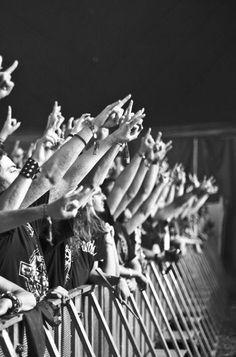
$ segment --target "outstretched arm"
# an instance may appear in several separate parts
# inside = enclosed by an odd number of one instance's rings
[[[93,152],[93,148],[91,148],[78,157],[78,158],[75,162],[66,173],[63,178],[61,182],[56,187],[54,192],[63,193],[77,186],[85,177],[95,165],[107,152],[113,145],[117,145],[121,143],[133,140],[138,136],[140,131],[140,127],[138,127],[142,122],[143,113],[137,112],[135,116],[130,120],[127,118],[125,119],[119,128],[106,138],[101,141],[98,152],[95,156]]]
[[[152,192],[142,205],[140,207],[130,220],[124,224],[124,226],[126,230],[129,235],[139,226],[146,220],[154,208],[157,200],[161,193],[165,184],[166,183],[158,183]]]
[[[80,206],[83,205],[83,201],[89,193],[87,190],[77,190],[77,191],[69,193],[58,200],[46,205],[41,205],[24,209],[20,209],[16,210],[0,212],[0,233],[10,230],[29,222],[48,217],[48,216],[54,219],[69,219],[75,217]]]
[[[107,202],[111,213],[113,216],[124,195],[130,186],[134,179],[137,174],[139,167],[143,157],[145,157],[146,151],[149,146],[149,140],[151,140],[150,129],[149,130],[145,137],[142,138],[140,147],[137,153],[133,157],[129,165],[124,169],[116,180],[113,188],[108,197]]]

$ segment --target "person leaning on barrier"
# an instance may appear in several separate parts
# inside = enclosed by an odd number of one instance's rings
[[[0,316],[1,316],[7,313],[17,313],[30,310],[34,308],[36,304],[36,300],[33,294],[25,290],[17,285],[13,283],[1,276],[0,277]]]
[[[97,155],[93,155],[93,148],[89,149],[82,154],[78,159],[81,164],[81,171],[89,161],[98,161],[98,165],[92,171],[90,178],[86,176],[82,183],[85,185],[97,184],[104,179],[104,172],[106,173],[109,169],[110,164],[114,155],[117,155],[120,147],[123,143],[134,139],[138,136],[141,129],[141,126],[143,114],[140,112],[129,119],[127,115],[123,119],[119,127],[109,136],[100,142],[99,149]],[[55,246],[51,248],[46,246],[44,249],[46,255],[54,258],[46,258],[51,263],[53,260],[55,264],[53,268],[49,266],[49,270],[53,269],[55,271],[49,276],[55,277],[56,276],[64,281],[64,267],[61,271],[61,264],[63,264],[64,257],[66,252],[66,265],[68,260],[69,252],[64,245],[67,238],[68,238],[68,228],[63,231],[60,229],[61,235],[54,234],[54,242]],[[87,281],[86,274],[81,274],[80,278],[73,281],[73,287],[82,284],[81,279],[85,279],[83,282]],[[90,282],[96,283],[101,280],[99,276],[93,272],[90,274]],[[80,243],[83,242],[83,237],[78,237]],[[91,263],[87,269],[87,274],[91,269]],[[80,227],[76,228],[81,228],[84,222],[80,222]],[[58,257],[58,249],[60,252],[60,257]],[[81,243],[82,247],[86,243]],[[76,177],[72,178],[75,182]],[[103,261],[106,265],[107,260]],[[92,218],[96,218],[94,214]],[[54,280],[51,284],[55,284]],[[110,146],[109,151],[107,149]],[[106,148],[105,152],[103,148]],[[86,216],[84,216],[84,217],[86,221]],[[74,254],[75,253],[75,246],[74,249]],[[78,277],[80,275],[76,273]],[[76,183],[79,179],[78,177]]]

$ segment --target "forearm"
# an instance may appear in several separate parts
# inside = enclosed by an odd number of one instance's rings
[[[175,197],[175,185],[176,184],[172,183],[169,189],[169,191],[167,195],[166,201],[166,205],[167,205],[173,202],[173,201]]]
[[[44,209],[43,205],[40,205],[40,206],[17,210],[0,212],[0,233],[13,229],[26,223],[29,222],[42,218],[44,214]]]
[[[199,198],[198,199],[196,203],[196,205],[195,203],[191,209],[191,214],[196,214],[199,210],[205,203],[208,199],[209,197],[209,193],[208,195],[207,193],[203,195]]]
[[[110,240],[105,242],[105,257],[104,261],[101,266],[103,272],[109,275],[116,276],[120,276],[119,265],[118,257],[115,244],[114,239],[110,239]]]
[[[9,291],[18,297],[22,303],[22,311],[31,309],[36,305],[36,301],[34,295],[26,291],[22,288],[10,281],[1,276],[0,277],[0,291],[4,292]]]
[[[22,207],[27,207],[48,191],[55,185],[59,183],[62,179],[66,172],[78,157],[78,156],[84,148],[84,143],[78,137],[74,136],[73,138],[69,140],[60,147],[42,166],[41,172],[38,176],[36,180],[34,180],[23,202]],[[86,127],[78,134],[82,136],[87,143],[92,136],[91,130]]]
[[[133,215],[139,208],[144,201],[148,198],[154,187],[157,180],[157,177],[159,169],[159,164],[156,164],[151,166],[150,170],[147,172],[141,187],[138,193],[135,198],[131,201],[128,207],[128,208]]]
[[[91,170],[95,165],[107,152],[112,146],[117,144],[115,137],[112,133],[107,138],[100,142],[98,153],[95,156],[93,153],[93,147],[86,151],[81,155],[77,159],[72,166],[71,166],[62,179],[56,186],[54,190],[54,197],[51,198],[54,199],[63,194],[76,187],[85,177]]]
[[[138,192],[143,182],[145,176],[148,171],[149,168],[146,165],[145,161],[142,161],[139,168],[137,173],[133,181],[127,191],[123,197],[114,214],[114,217],[115,219],[125,210],[128,205],[134,198]]]
[[[91,186],[95,187],[101,185],[104,181],[110,169],[113,164],[116,157],[120,150],[120,144],[114,144],[109,150],[98,162],[81,183],[82,185],[90,187]]]
[[[113,188],[109,196],[108,195],[107,203],[109,207],[111,214],[113,215],[119,204],[122,198],[132,182],[137,172],[142,159],[142,158],[137,152],[132,159],[130,163],[121,173],[117,179]]]
[[[132,218],[125,223],[124,226],[128,234],[130,234],[148,218],[155,206],[155,205],[157,198],[161,191],[164,183],[160,183],[154,188],[152,192],[146,200],[146,201],[142,203],[138,210],[132,217]]]
[[[0,199],[0,210],[10,210],[17,209],[19,208],[27,193],[32,183],[32,179],[31,178],[27,178],[19,174],[18,176],[10,186],[1,194]]]

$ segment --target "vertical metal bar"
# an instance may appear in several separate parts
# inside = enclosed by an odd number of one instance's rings
[[[198,143],[199,145],[198,141],[198,138],[193,138],[193,173],[197,175],[198,173]]]
[[[3,351],[5,357],[17,357],[17,355],[15,351],[14,346],[13,346],[9,336],[6,330],[1,330],[0,333],[0,344]]]
[[[203,341],[209,353],[212,349],[214,347],[213,342],[210,335],[207,336],[197,315],[195,308],[194,303],[192,303],[191,299],[186,287],[178,270],[176,264],[172,264],[172,268],[178,280],[179,284],[181,288],[185,299],[188,305],[188,306],[190,313],[190,317],[192,313],[192,315],[199,330],[201,335],[200,335],[203,339]]]
[[[199,292],[198,287],[195,280],[192,276],[184,259],[179,262],[178,267],[180,269],[183,277],[184,275],[187,279],[191,287],[192,294],[192,298],[194,303],[196,302],[195,306],[197,307],[197,310],[200,317],[203,316],[206,323],[209,331],[211,331],[212,338],[214,339],[215,335],[216,337],[216,332],[211,315],[207,309],[203,300]]]
[[[171,303],[167,293],[165,289],[161,279],[159,275],[155,265],[154,262],[150,262],[150,266],[153,274],[161,290],[163,295],[171,314],[182,341],[184,345],[184,346],[188,352],[189,356],[193,357],[192,351],[190,349],[186,339],[182,330],[179,322],[173,307]]]
[[[177,283],[177,280],[173,273],[170,269],[169,274],[171,280],[174,285],[176,292],[178,295],[182,306],[182,310],[184,310],[186,314],[188,321],[195,334],[196,339],[201,347],[202,353],[203,354],[207,357],[208,357],[210,352],[212,352],[207,339],[206,339],[204,334],[200,335],[198,330],[196,326],[197,324],[197,320],[194,322],[191,317],[190,311],[188,306],[186,297],[182,292],[180,288],[180,284],[179,280]],[[205,349],[208,348],[208,350]]]
[[[154,299],[155,302],[159,310],[165,325],[169,334],[171,340],[173,344],[175,350],[178,356],[181,357],[182,355],[177,342],[171,328],[167,317],[163,308],[160,300],[157,294],[153,284],[149,276],[147,275],[145,276],[147,277],[149,284],[150,290]]]
[[[122,322],[124,326],[129,339],[132,345],[134,352],[134,354],[138,356],[138,357],[142,357],[142,355],[140,351],[137,346],[137,342],[136,342],[134,337],[130,329],[130,328],[129,324],[125,315],[125,313],[120,303],[117,298],[114,298],[114,302],[117,309]]]
[[[72,300],[71,299],[66,302],[66,305],[67,307],[73,324],[82,342],[84,348],[86,352],[88,357],[96,357],[92,347],[85,330],[83,325],[79,317],[76,309]]]
[[[157,330],[159,336],[161,340],[162,345],[168,357],[171,357],[171,353],[163,335],[162,331],[158,322],[156,318],[150,303],[146,293],[145,291],[142,291],[142,295],[146,304],[147,309],[148,309],[153,322]]]
[[[95,313],[101,324],[108,343],[113,355],[116,357],[120,357],[119,351],[118,350],[116,346],[111,333],[108,326],[100,306],[94,292],[92,292],[88,296],[92,306],[93,306]]]
[[[155,349],[151,340],[149,336],[145,325],[139,310],[133,295],[131,293],[130,297],[130,301],[134,311],[139,318],[139,321],[140,329],[143,334],[145,338],[145,340],[149,347],[149,352],[150,350],[151,355],[155,357],[156,355]]]
[[[57,348],[54,340],[47,326],[44,323],[44,326],[43,326],[46,339],[46,346],[49,353],[51,357],[60,357],[60,354]]]
[[[163,275],[163,278],[166,284],[171,296],[176,308],[181,321],[188,336],[189,340],[190,341],[195,354],[197,357],[201,357],[201,356],[195,343],[195,342],[192,337],[186,321],[186,320],[183,315],[182,310],[180,307],[177,299],[173,289],[167,276],[168,275]]]

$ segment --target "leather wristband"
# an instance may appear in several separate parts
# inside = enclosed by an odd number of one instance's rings
[[[40,169],[38,163],[33,158],[29,158],[24,165],[21,171],[20,172],[21,175],[27,178],[33,179],[32,180],[36,178],[38,173],[40,172]]]

